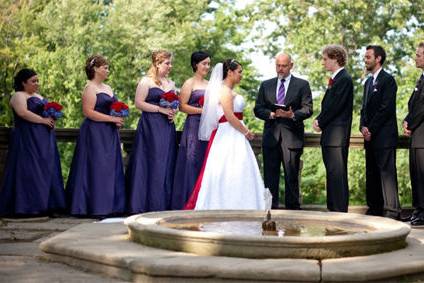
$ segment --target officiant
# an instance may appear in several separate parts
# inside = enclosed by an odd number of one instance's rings
[[[290,73],[294,65],[290,54],[280,53],[275,58],[275,64],[277,77],[261,82],[254,110],[255,116],[265,121],[262,143],[265,187],[269,188],[273,197],[272,208],[274,209],[279,207],[279,181],[282,163],[284,169],[285,189],[285,209],[300,209],[299,182],[300,158],[303,152],[304,142],[304,125],[303,120],[309,118],[312,114],[312,96],[310,87],[308,81],[297,77]]]

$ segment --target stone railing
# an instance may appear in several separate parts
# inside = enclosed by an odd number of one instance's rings
[[[0,176],[2,176],[4,165],[5,165],[10,133],[10,128],[6,127],[0,127]],[[71,128],[57,128],[56,131],[57,142],[75,142],[79,133],[79,129]],[[131,129],[122,129],[120,132],[121,141],[126,152],[130,151],[135,134],[135,130]],[[305,133],[305,147],[320,147],[320,134],[309,133]],[[358,135],[353,135],[350,139],[350,148],[363,148],[364,144],[362,136]],[[257,134],[255,138],[251,143],[253,149],[256,155],[260,154],[261,151],[262,135]],[[399,139],[398,148],[408,148],[408,138],[402,135]],[[179,139],[181,132],[178,132],[177,138]]]

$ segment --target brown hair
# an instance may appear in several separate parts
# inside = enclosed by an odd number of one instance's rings
[[[227,76],[229,71],[235,71],[241,64],[237,61],[233,59],[228,59],[224,61],[223,62],[223,78],[224,80]]]
[[[424,41],[422,42],[421,42],[418,44],[418,48],[424,48]]]
[[[325,46],[322,52],[322,53],[327,55],[330,59],[335,59],[339,65],[340,66],[345,66],[347,63],[347,52],[345,48],[343,46],[334,44],[333,45],[329,45]]]
[[[94,68],[97,67],[97,68],[101,66],[108,65],[108,62],[106,58],[100,55],[92,55],[86,60],[85,69],[86,74],[88,79],[91,80],[94,78],[95,72]]]
[[[157,65],[163,62],[167,59],[172,58],[172,53],[168,51],[164,50],[153,51],[151,58],[152,63],[148,71],[147,76],[152,78],[156,84],[160,86],[161,82],[158,76],[158,70]]]
[[[379,57],[381,58],[380,63],[380,65],[383,65],[386,59],[386,53],[383,47],[378,45],[368,45],[366,48],[366,50],[373,50],[375,59],[376,58]]]

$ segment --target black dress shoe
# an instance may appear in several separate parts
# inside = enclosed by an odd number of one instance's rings
[[[410,224],[412,225],[410,226],[424,226],[424,218],[422,217],[418,217],[416,218],[413,220],[412,220]]]
[[[365,214],[367,215],[374,216],[383,216],[383,210],[381,209],[374,209],[368,208]]]
[[[413,214],[410,215],[406,217],[401,218],[401,221],[404,222],[411,222],[417,218],[417,216]]]

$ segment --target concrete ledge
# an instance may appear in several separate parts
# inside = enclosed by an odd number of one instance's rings
[[[163,250],[143,246],[129,241],[126,226],[120,223],[108,224],[93,223],[78,225],[39,244],[46,259],[64,263],[86,270],[103,273],[109,276],[135,282],[229,282],[339,282],[397,282],[402,281],[406,278],[424,278],[424,230],[413,229],[407,240],[408,245],[405,249],[376,255],[325,260],[285,259],[253,259],[207,256],[199,256],[187,253]]]
[[[336,259],[322,260],[322,278],[324,282],[356,282],[361,281],[366,282],[380,280],[384,278],[399,278],[406,275],[424,273],[424,230],[413,229],[407,240],[408,246],[404,249],[376,255]]]
[[[157,282],[179,282],[195,282],[199,280],[211,279],[215,282],[219,281],[228,282],[239,280],[246,282],[270,281],[289,282],[320,282],[320,269],[318,260],[290,259],[266,259],[260,260],[224,257],[197,256],[192,254],[157,249],[143,246],[129,241],[127,237],[127,227],[123,224],[95,224],[82,224],[41,243],[40,248],[47,254],[45,258],[75,266],[127,280],[132,280],[136,282],[147,282],[144,280],[153,280]]]

